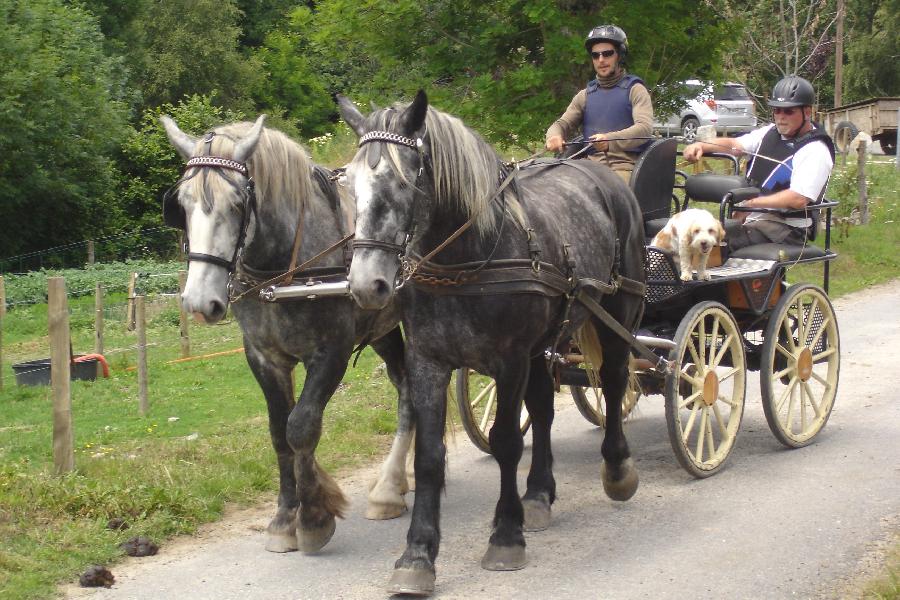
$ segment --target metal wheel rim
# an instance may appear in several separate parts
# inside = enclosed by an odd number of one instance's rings
[[[707,477],[720,469],[733,449],[743,413],[746,378],[746,362],[742,334],[733,316],[723,305],[713,302],[706,302],[694,307],[683,320],[676,335],[677,347],[671,351],[672,371],[666,378],[666,412],[670,441],[677,458],[684,468],[696,477]],[[713,378],[717,381],[715,393],[706,392]]]
[[[760,373],[764,408],[770,428],[778,439],[791,448],[808,444],[824,427],[831,413],[837,392],[840,364],[840,340],[835,313],[829,299],[821,289],[813,285],[806,284],[790,288],[776,306],[766,330],[766,338]],[[812,362],[804,364],[809,358]]]
[[[683,136],[687,142],[693,142],[696,137],[696,133],[699,123],[692,120],[688,120],[684,125],[682,130]]]
[[[486,453],[490,453],[489,432],[494,422],[496,411],[497,394],[495,381],[468,368],[457,369],[457,402],[463,426],[470,440],[481,450]],[[524,436],[532,421],[522,401],[520,416],[520,430]],[[472,386],[473,378],[476,383]]]

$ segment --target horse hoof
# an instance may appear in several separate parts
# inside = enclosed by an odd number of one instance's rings
[[[508,546],[498,546],[491,544],[481,561],[482,568],[486,570],[497,571],[509,571],[518,570],[524,568],[527,562],[525,547],[520,545]]]
[[[542,531],[546,529],[550,526],[551,516],[551,508],[548,504],[536,499],[526,499],[522,501],[524,513],[524,518],[523,529],[529,532]]]
[[[638,475],[633,459],[630,457],[623,461],[616,473],[611,472],[607,465],[607,461],[604,460],[601,466],[601,475],[604,491],[610,499],[618,501],[625,501],[630,499],[635,493],[638,487],[639,482]]]
[[[419,596],[428,596],[434,591],[435,583],[435,573],[424,569],[396,568],[393,573],[387,587],[388,594],[401,594]]]
[[[401,504],[387,503],[378,503],[370,502],[367,507],[365,517],[371,520],[385,520],[397,518],[401,516],[407,512],[407,505],[401,500]]]
[[[284,553],[298,550],[297,535],[294,533],[278,533],[268,532],[265,546],[265,550],[274,553]]]
[[[332,538],[336,528],[335,518],[332,516],[327,523],[320,527],[313,529],[305,529],[298,526],[296,538],[299,550],[304,553],[315,553],[326,545]]]

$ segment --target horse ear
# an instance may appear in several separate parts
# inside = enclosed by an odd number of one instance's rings
[[[421,88],[417,93],[413,101],[404,111],[401,115],[399,121],[402,132],[406,135],[411,136],[421,129],[424,124],[428,106],[427,94]]]
[[[336,98],[340,114],[349,127],[360,137],[365,133],[365,117],[351,100],[345,96],[337,93]]]
[[[233,155],[233,160],[240,162],[245,162],[252,154],[261,136],[263,129],[263,125],[266,115],[263,114],[258,117],[253,126],[247,135],[235,144]]]
[[[183,158],[187,159],[193,156],[194,150],[198,139],[183,132],[169,116],[165,115],[161,115],[160,120],[166,132],[168,138],[177,151]]]

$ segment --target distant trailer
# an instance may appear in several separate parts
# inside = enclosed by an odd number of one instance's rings
[[[883,152],[888,155],[895,155],[897,147],[898,121],[898,109],[900,109],[900,97],[884,97],[864,100],[831,109],[823,112],[825,129],[833,138],[839,152],[846,152],[850,143],[859,132],[865,132],[874,140],[879,141]]]

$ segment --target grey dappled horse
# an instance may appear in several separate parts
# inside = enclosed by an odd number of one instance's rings
[[[582,352],[603,348],[599,372],[607,408],[607,426],[601,450],[604,459],[601,474],[606,493],[615,500],[628,500],[637,489],[638,477],[622,430],[621,401],[627,385],[630,340],[616,334],[580,302],[567,303],[567,286],[577,278],[579,288],[629,330],[636,328],[643,305],[643,227],[636,199],[624,183],[607,168],[588,161],[548,161],[520,171],[506,189],[498,188],[509,172],[489,145],[456,118],[429,107],[423,91],[410,103],[363,115],[346,97],[337,99],[344,119],[361,138],[359,149],[346,174],[357,201],[356,237],[349,279],[352,294],[363,307],[377,309],[400,297],[411,395],[417,420],[415,469],[416,495],[405,551],[396,564],[388,591],[425,595],[433,591],[440,536],[440,496],[444,483],[445,447],[442,439],[445,417],[445,392],[453,369],[466,366],[496,379],[498,394],[496,418],[489,436],[492,453],[500,467],[500,492],[488,548],[481,565],[490,570],[514,570],[526,564],[523,527],[536,530],[549,526],[551,505],[556,495],[550,441],[554,387],[544,356],[545,349],[580,332]],[[520,402],[523,397],[533,422],[533,458],[523,499],[517,495],[516,470],[524,446],[519,426]],[[415,264],[473,217],[475,223],[408,279]],[[623,278],[628,278],[640,292],[608,293]],[[402,255],[406,266],[399,277]]]
[[[273,303],[261,302],[255,292],[235,301],[232,307],[242,332],[247,361],[267,400],[270,431],[281,478],[277,512],[268,527],[267,550],[315,552],[329,541],[348,502],[337,485],[316,461],[314,453],[321,435],[323,410],[342,379],[355,343],[368,342],[385,361],[388,374],[399,393],[399,424],[392,449],[369,496],[368,518],[394,518],[406,510],[403,495],[407,491],[405,460],[413,434],[412,415],[405,384],[404,352],[397,308],[392,302],[377,310],[362,310],[348,297]],[[215,128],[199,139],[182,132],[171,118],[161,117],[170,142],[189,163],[182,178],[164,199],[165,223],[185,230],[189,246],[189,272],[182,298],[184,309],[207,323],[216,323],[225,315],[231,294],[288,269],[298,224],[303,222],[298,264],[339,241],[353,226],[355,207],[342,196],[326,170],[313,164],[302,147],[280,132],[263,127],[263,116],[254,123],[236,123]],[[343,256],[340,250],[325,257],[312,271],[322,276],[345,277]],[[292,372],[299,361],[306,367],[305,384],[295,405]]]

